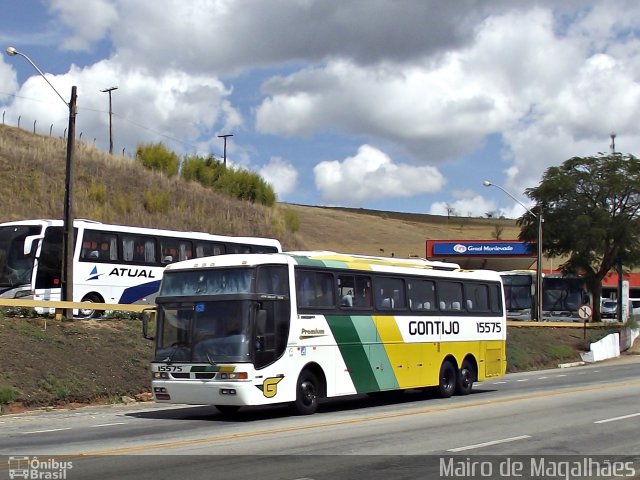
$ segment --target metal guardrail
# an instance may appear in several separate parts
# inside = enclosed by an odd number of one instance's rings
[[[55,318],[59,320],[62,318],[64,310],[69,309],[85,309],[90,308],[101,311],[106,310],[134,312],[139,313],[146,311],[155,312],[155,306],[151,305],[131,304],[95,303],[81,302],[59,301],[13,299],[0,298],[0,307],[21,307],[34,308],[38,307],[51,309],[55,308]],[[584,322],[566,322],[546,321],[540,322],[507,320],[507,327],[578,327],[585,326]],[[622,325],[620,322],[586,322],[588,328],[596,327]]]
[[[614,327],[615,326],[622,326],[623,324],[619,322],[584,322],[548,321],[536,322],[538,321],[521,321],[507,320],[507,327],[565,327],[582,328],[586,326],[586,328],[592,328],[608,326]]]
[[[14,299],[0,298],[0,307],[19,307],[34,308],[39,307],[47,309],[55,309],[55,319],[60,320],[63,316],[64,310],[71,309],[85,309],[89,308],[100,311],[107,310],[133,312],[140,313],[146,311],[155,311],[155,306],[151,305],[133,304],[94,303],[84,302],[59,301],[41,300]]]

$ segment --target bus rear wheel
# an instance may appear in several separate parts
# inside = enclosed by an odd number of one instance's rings
[[[89,308],[80,308],[78,311],[78,316],[83,319],[89,319],[96,318],[102,315],[103,311]],[[88,294],[80,301],[88,303],[103,303],[102,299],[95,294]]]
[[[296,400],[292,405],[294,412],[300,415],[310,415],[316,412],[318,406],[319,384],[318,380],[315,374],[307,370],[308,371],[303,371],[298,379],[296,390]]]
[[[467,360],[465,360],[458,374],[456,388],[456,394],[461,395],[466,395],[471,393],[475,376],[475,370],[471,363]]]
[[[457,374],[455,366],[448,360],[445,360],[441,366],[439,375],[438,394],[443,398],[448,398],[452,396],[455,391],[456,387],[457,379]]]

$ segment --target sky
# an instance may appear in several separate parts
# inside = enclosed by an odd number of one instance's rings
[[[64,136],[72,85],[78,87],[76,135],[103,151],[109,152],[109,94],[103,91],[117,86],[111,93],[113,154],[132,158],[138,145],[160,142],[179,155],[223,156],[225,134],[227,138],[227,164],[260,173],[275,189],[279,202],[443,215],[519,217],[531,204],[524,191],[539,185],[545,170],[575,156],[589,156],[611,151],[613,133],[616,151],[635,154],[640,136],[640,2],[633,0],[455,0],[34,0],[6,0],[0,22],[1,51],[11,46],[29,58],[46,76],[51,88],[24,56],[0,56],[0,106],[4,123],[45,135]],[[482,186],[485,179],[501,188]]]

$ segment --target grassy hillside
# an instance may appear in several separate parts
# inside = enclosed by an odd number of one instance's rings
[[[269,208],[247,202],[239,201],[207,189],[198,184],[147,170],[130,158],[101,152],[83,142],[77,142],[74,172],[74,211],[76,218],[85,218],[110,223],[193,231],[202,231],[221,234],[272,237],[278,238],[286,249],[304,248],[304,244],[296,235],[286,229],[280,208]],[[36,135],[5,125],[0,126],[0,195],[4,199],[0,204],[0,221],[7,221],[34,218],[62,218],[63,209],[66,142],[62,139]]]
[[[373,255],[404,257],[414,256],[425,257],[426,239],[444,240],[442,239],[487,240],[495,239],[496,231],[500,231],[500,238],[504,240],[517,238],[519,233],[515,220],[440,216],[356,209],[306,206],[290,204],[286,207],[298,215],[300,224],[299,235],[310,249],[323,249],[347,253]]]

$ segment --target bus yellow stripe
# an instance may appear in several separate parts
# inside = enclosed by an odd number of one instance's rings
[[[380,340],[384,343],[399,342],[403,341],[401,334],[394,316],[372,316],[377,329]]]
[[[377,328],[380,339],[383,343],[387,355],[400,389],[401,388],[409,388],[421,385],[425,365],[422,362],[422,345],[418,343],[405,343],[400,332],[395,317],[391,316],[373,316]]]

